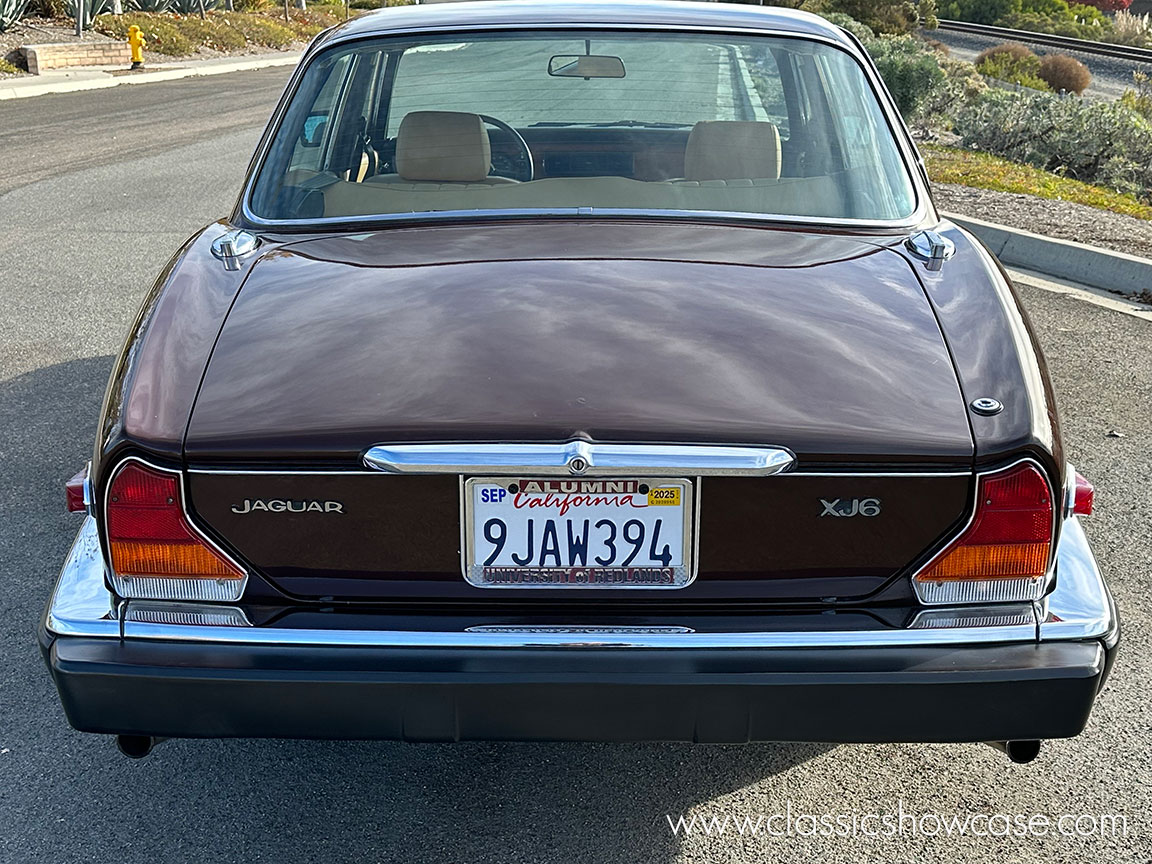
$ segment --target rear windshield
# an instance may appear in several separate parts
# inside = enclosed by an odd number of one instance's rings
[[[842,49],[807,39],[648,32],[533,31],[361,41],[331,48],[310,62],[262,164],[249,204],[254,215],[267,221],[501,211],[595,214],[606,211],[687,211],[821,219],[900,220],[915,211],[915,193],[892,132],[860,65]]]

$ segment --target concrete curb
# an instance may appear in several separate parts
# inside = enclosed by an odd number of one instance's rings
[[[290,65],[297,65],[301,56],[299,52],[250,56],[242,58],[227,58],[152,66],[146,71],[135,74],[115,76],[108,74],[108,67],[90,68],[77,67],[27,78],[20,78],[0,82],[0,100],[24,98],[56,93],[65,93],[108,88],[124,85],[140,84]]]
[[[1152,260],[1063,240],[1045,237],[1024,230],[950,213],[942,213],[944,217],[965,228],[986,244],[1006,267],[1017,267],[1108,291],[1129,294],[1152,291]]]

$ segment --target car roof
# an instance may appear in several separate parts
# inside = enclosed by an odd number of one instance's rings
[[[358,17],[325,32],[313,45],[314,49],[333,41],[414,30],[462,30],[487,28],[581,26],[630,27],[634,26],[700,29],[736,29],[765,30],[830,39],[850,49],[855,47],[843,29],[816,15],[786,8],[678,0],[511,0],[478,0],[474,2],[444,2],[386,8]]]

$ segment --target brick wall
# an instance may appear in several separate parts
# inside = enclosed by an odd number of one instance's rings
[[[127,42],[99,41],[90,42],[42,44],[23,46],[20,49],[26,59],[28,70],[31,74],[39,74],[47,70],[79,66],[119,65],[127,67],[130,63],[130,49]]]

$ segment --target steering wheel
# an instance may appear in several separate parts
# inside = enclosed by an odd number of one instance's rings
[[[522,135],[514,128],[506,122],[491,116],[482,114],[478,115],[484,123],[494,126],[510,135],[522,152],[523,167],[513,179],[523,182],[531,181],[534,177],[534,169],[533,156],[529,146]]]

